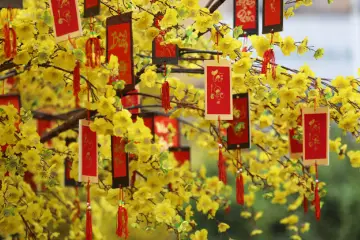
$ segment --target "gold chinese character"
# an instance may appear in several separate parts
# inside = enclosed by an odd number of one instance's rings
[[[309,136],[310,140],[308,144],[309,146],[310,147],[314,149],[315,151],[318,150],[318,146],[320,145],[320,123],[314,119],[309,122],[310,130]]]
[[[216,103],[219,104],[221,103],[221,99],[225,98],[224,97],[224,92],[223,94],[221,87],[216,83],[222,82],[223,80],[223,74],[218,71],[219,70],[215,70],[211,72],[212,77],[211,90],[211,96],[210,94],[211,99],[217,100],[216,101]]]
[[[125,74],[127,71],[127,63],[124,61],[119,61],[119,73],[121,74]]]
[[[109,50],[112,50],[119,47],[120,48],[124,48],[124,53],[126,54],[128,51],[128,47],[127,36],[127,32],[121,33],[123,32],[116,32],[116,31],[111,34],[112,38],[112,42],[110,46]]]
[[[237,6],[242,6],[241,10],[237,12],[237,18],[243,23],[250,22],[254,22],[255,20],[255,16],[251,10],[249,10],[249,8],[253,8],[255,5],[255,0],[238,0],[236,3]]]

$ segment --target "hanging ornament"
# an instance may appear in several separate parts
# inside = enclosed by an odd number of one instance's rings
[[[112,136],[111,139],[112,164],[112,188],[119,188],[120,184],[123,187],[128,187],[130,182],[129,175],[129,157],[128,153],[125,152],[125,149],[126,141],[120,137]]]
[[[268,68],[269,63],[271,66],[272,78],[275,79],[276,77],[276,72],[275,55],[273,49],[273,40],[274,34],[272,33],[271,35],[270,48],[268,49],[264,52],[262,65],[261,74],[265,74],[267,77]]]
[[[244,186],[243,171],[243,167],[241,157],[241,150],[237,150],[237,166],[239,170],[238,170],[236,178],[236,199],[238,204],[243,205],[244,205]]]
[[[167,71],[166,62],[164,62],[164,77],[165,79],[163,85],[162,83],[161,93],[161,97],[162,107],[166,113],[171,109],[170,102],[170,88],[169,83],[167,80]]]
[[[84,18],[93,17],[100,14],[100,0],[85,0],[84,3]]]
[[[17,38],[15,30],[12,27],[13,16],[13,12],[11,8],[8,8],[7,11],[7,19],[3,28],[4,42],[4,49],[5,57],[8,58],[13,58],[16,56],[17,52]]]
[[[218,176],[219,180],[223,182],[226,186],[227,182],[226,167],[226,162],[223,155],[222,151],[222,147],[221,130],[221,124],[220,115],[218,118],[218,127],[219,133],[218,131],[219,136],[218,143],[219,148],[218,150],[219,154],[218,159]]]
[[[284,1],[282,0],[263,0],[263,11],[262,20],[263,18],[262,25],[262,33],[265,34],[284,31],[283,30],[283,12]]]
[[[94,31],[94,25],[93,18],[90,18],[90,37],[86,42],[85,46],[86,62],[86,66],[89,67],[94,68],[99,67],[101,63],[100,59],[103,53],[100,43],[100,39],[99,38]]]
[[[116,233],[120,238],[123,237],[126,239],[127,239],[129,234],[128,231],[128,216],[127,211],[125,207],[124,199],[124,195],[123,190],[120,185],[119,192],[119,203],[117,217],[117,226]]]
[[[259,25],[258,2],[257,0],[251,1],[244,1],[234,0],[234,9],[233,7],[234,13],[234,28],[239,27],[241,27],[244,32],[243,35],[258,35],[259,31]]]

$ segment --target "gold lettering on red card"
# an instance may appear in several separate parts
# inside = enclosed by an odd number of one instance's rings
[[[249,34],[256,34],[258,29],[258,4],[257,0],[234,0],[235,4],[234,13],[234,22],[235,26],[242,26],[242,29]]]
[[[314,110],[313,108],[307,108],[303,109],[302,122],[303,120],[303,151],[304,165],[312,165],[316,163],[320,165],[329,165],[329,141],[328,143],[329,135],[329,111],[327,107],[322,107]]]
[[[220,62],[209,60],[211,61],[205,61],[205,119],[210,120],[216,120],[220,117],[221,120],[233,120],[233,105],[232,92],[231,75],[231,71],[229,62],[225,60],[221,60]]]
[[[57,42],[68,40],[68,38],[74,38],[82,36],[82,29],[79,10],[78,5],[78,0],[49,0],[50,5],[53,17],[54,24],[55,38]]]
[[[112,136],[112,141],[113,161],[113,170],[114,174],[113,175],[115,178],[128,176],[127,175],[127,155],[125,151],[125,144],[126,146],[125,140],[119,137]]]

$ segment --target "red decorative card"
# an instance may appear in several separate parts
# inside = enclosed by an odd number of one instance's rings
[[[302,157],[303,149],[303,142],[296,139],[294,139],[294,137],[296,134],[296,129],[290,129],[289,132],[289,142],[290,148],[289,146],[290,153],[290,157],[293,158],[299,158],[301,155]],[[300,115],[297,120],[297,124],[299,126],[297,127],[302,126],[302,116]]]
[[[258,0],[234,0],[234,27],[242,26],[243,31],[248,35],[258,34],[259,25],[258,22]]]
[[[112,136],[111,139],[112,164],[112,177],[113,181],[112,188],[128,187],[129,185],[129,157],[127,153],[125,152],[125,148],[126,142],[122,138],[114,136]]]
[[[168,64],[177,64],[178,62],[179,54],[179,50],[177,45],[175,44],[162,44],[164,40],[164,37],[166,33],[166,31],[162,31],[160,30],[160,34],[153,40],[152,48],[153,46],[152,53],[152,63],[155,64],[164,64],[165,61]],[[163,17],[162,15],[159,15],[154,18],[154,26],[160,29],[159,22],[160,22]]]
[[[177,119],[168,117],[169,116],[155,116],[155,134],[159,137],[159,141],[161,142],[165,142],[169,147],[178,147],[180,144],[179,123]],[[172,127],[169,127],[171,123]]]
[[[169,152],[171,152],[173,153],[175,158],[179,163],[181,165],[182,165],[187,161],[191,161],[191,156],[190,147],[171,147],[170,149],[169,147]]]
[[[119,65],[119,74],[116,80],[121,80],[125,81],[125,89],[122,91],[126,92],[134,89],[135,87],[134,67],[133,50],[132,23],[132,12],[122,14],[110,17],[106,19],[106,30],[107,40],[106,44],[107,48],[106,57],[107,61],[109,61],[112,54],[118,57]]]
[[[84,120],[79,120],[79,182],[87,182],[89,179],[91,183],[98,183],[98,151],[97,138],[97,134],[90,129],[90,121]]]
[[[225,60],[221,60],[219,63],[215,60],[209,60],[205,61],[205,120],[218,120],[219,116],[221,120],[233,120],[233,104],[232,93],[231,70],[231,66],[229,62]]]
[[[69,186],[74,187],[72,186],[77,186],[77,183],[73,178],[72,179],[70,174],[72,166],[72,162],[70,158],[66,157],[64,163],[65,170],[64,179],[64,184],[65,186]]]
[[[57,42],[68,40],[70,38],[74,38],[82,36],[82,29],[79,9],[77,0],[49,0],[50,6],[52,13],[53,17],[54,25],[55,38]]]
[[[239,149],[250,148],[251,144],[251,135],[250,114],[250,110],[249,97],[248,93],[239,94],[233,95],[233,102],[234,110],[233,108],[234,120],[229,121],[230,125],[227,129],[227,149]]]
[[[326,107],[315,108],[304,108],[302,114],[303,136],[303,162],[305,166],[313,165],[315,162],[319,165],[329,165],[329,127],[330,123],[329,116],[329,109]]]
[[[129,112],[133,114],[139,114],[140,112],[140,108],[136,108],[128,109],[129,108],[140,105],[140,95],[127,95],[121,98],[122,105],[126,110],[127,108]],[[137,93],[139,92],[136,88],[135,90],[128,92],[131,93]]]
[[[263,28],[262,33],[265,34],[275,32],[279,32],[283,31],[283,7],[284,3],[283,0],[263,0]]]
[[[20,99],[20,95],[16,94],[6,94],[4,95],[0,95],[0,106],[3,105],[13,105],[18,111],[20,114],[21,103]]]
[[[84,17],[86,18],[91,17],[95,17],[93,16],[99,15],[100,11],[100,0],[84,0]]]

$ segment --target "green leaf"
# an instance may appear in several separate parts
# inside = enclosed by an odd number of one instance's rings
[[[239,36],[243,34],[242,26],[238,26],[234,28],[233,33],[235,39],[239,38]]]
[[[125,81],[123,80],[118,80],[120,81],[116,81],[112,83],[115,89],[117,90],[121,90],[125,88]]]
[[[236,124],[235,128],[235,132],[238,132],[242,130],[243,129],[245,129],[245,123],[244,122],[240,122]]]
[[[332,4],[334,0],[328,0],[328,4]]]
[[[53,18],[49,12],[50,11],[44,11],[43,18],[43,20],[45,23],[46,24],[50,27],[52,27],[53,23]]]

